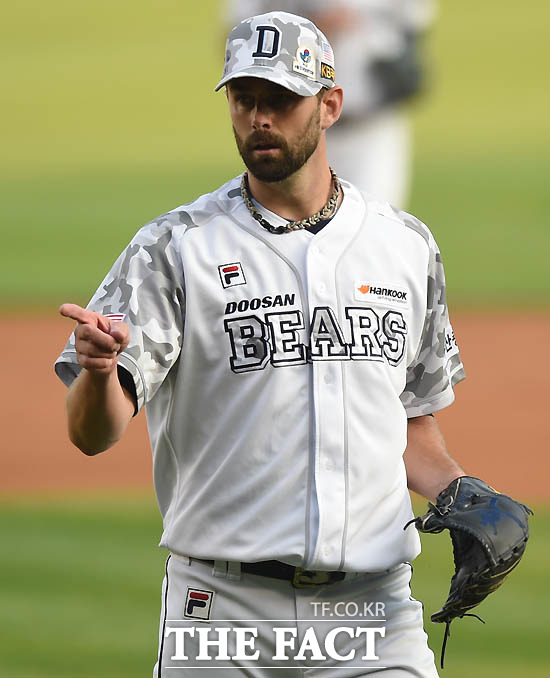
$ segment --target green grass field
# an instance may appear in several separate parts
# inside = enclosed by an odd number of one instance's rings
[[[8,29],[0,45],[3,82],[0,98],[4,118],[0,175],[3,193],[1,231],[4,255],[0,272],[0,307],[55,307],[63,300],[87,301],[127,239],[146,221],[213,188],[240,171],[222,94],[211,91],[220,76],[224,37],[219,0],[190,3],[162,0],[154,3],[100,0],[92,5],[58,0],[46,3],[28,0],[8,6],[3,20]],[[544,79],[550,6],[545,0],[531,0],[528,11],[515,3],[492,0],[485,2],[442,0],[429,45],[433,59],[430,91],[415,109],[416,151],[411,210],[430,225],[440,242],[446,263],[450,298],[454,305],[482,307],[528,306],[549,308],[550,278],[547,274],[550,233],[547,224],[550,202],[546,185],[550,170],[550,135],[547,122],[550,95]]]
[[[14,678],[135,678],[149,675],[155,655],[165,552],[155,547],[160,535],[160,518],[151,497],[116,498],[105,494],[86,498],[1,502],[0,513],[5,547],[0,551],[0,587],[2,640],[0,654],[0,674]],[[532,538],[522,563],[500,590],[477,609],[487,624],[467,618],[454,623],[447,651],[444,678],[461,678],[466,675],[494,678],[542,678],[548,675],[547,612],[548,608],[547,563],[550,556],[550,511],[539,508],[532,522]],[[450,541],[446,535],[424,537],[424,553],[416,560],[412,593],[424,602],[426,623],[432,649],[439,656],[443,627],[429,622],[429,616],[446,599],[451,571]]]

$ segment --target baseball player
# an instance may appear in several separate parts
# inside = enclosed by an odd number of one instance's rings
[[[228,36],[223,75],[215,90],[225,89],[234,135],[247,170],[214,191],[165,214],[140,229],[102,282],[87,308],[64,303],[60,314],[76,321],[76,328],[56,365],[57,374],[70,388],[66,399],[70,440],[89,456],[107,449],[122,437],[134,414],[145,406],[153,454],[154,481],[164,528],[160,544],[170,552],[165,569],[156,676],[216,676],[227,667],[230,676],[317,676],[365,676],[375,669],[388,678],[438,675],[423,629],[421,604],[410,596],[410,565],[420,548],[417,531],[402,529],[413,518],[408,487],[433,501],[439,492],[464,472],[448,453],[432,413],[453,403],[453,386],[465,376],[447,312],[442,259],[429,228],[414,217],[368,197],[328,167],[325,134],[341,115],[343,94],[337,83],[333,52],[324,34],[305,18],[277,11],[243,20]]]
[[[409,109],[403,105],[425,88],[425,67],[421,46],[422,37],[433,22],[435,11],[435,0],[279,0],[276,8],[307,16],[327,35],[338,58],[338,81],[345,91],[343,114],[327,135],[327,151],[329,162],[336,171],[361,189],[402,209],[408,203],[413,147]],[[274,6],[269,0],[227,0],[225,6],[228,25],[232,26],[243,18],[269,10]]]

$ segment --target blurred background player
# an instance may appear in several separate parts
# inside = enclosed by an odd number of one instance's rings
[[[227,0],[225,22],[231,26],[252,15],[279,9],[306,16],[328,36],[334,51],[339,84],[343,87],[345,94],[343,114],[327,135],[328,159],[338,174],[378,199],[386,201],[399,208],[405,208],[408,201],[412,160],[412,139],[409,109],[402,105],[421,91],[425,81],[425,67],[422,52],[422,36],[431,24],[435,11],[434,0],[279,0],[275,3],[264,0]]]

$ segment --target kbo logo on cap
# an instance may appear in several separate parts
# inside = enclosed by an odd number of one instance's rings
[[[184,617],[196,619],[208,620],[210,616],[210,609],[214,594],[215,593],[211,591],[189,588],[188,587],[184,612]]]

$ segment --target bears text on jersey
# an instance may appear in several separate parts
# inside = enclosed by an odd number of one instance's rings
[[[402,360],[405,353],[407,325],[402,313],[394,309],[384,312],[368,307],[346,307],[344,311],[349,338],[348,342],[333,309],[324,306],[314,308],[307,332],[308,340],[306,344],[300,339],[306,329],[302,310],[292,310],[265,313],[261,318],[259,313],[224,319],[224,328],[229,338],[231,353],[229,360],[232,372],[238,373],[262,370],[269,363],[275,367],[291,366],[319,360],[366,360],[384,362],[396,367]]]

